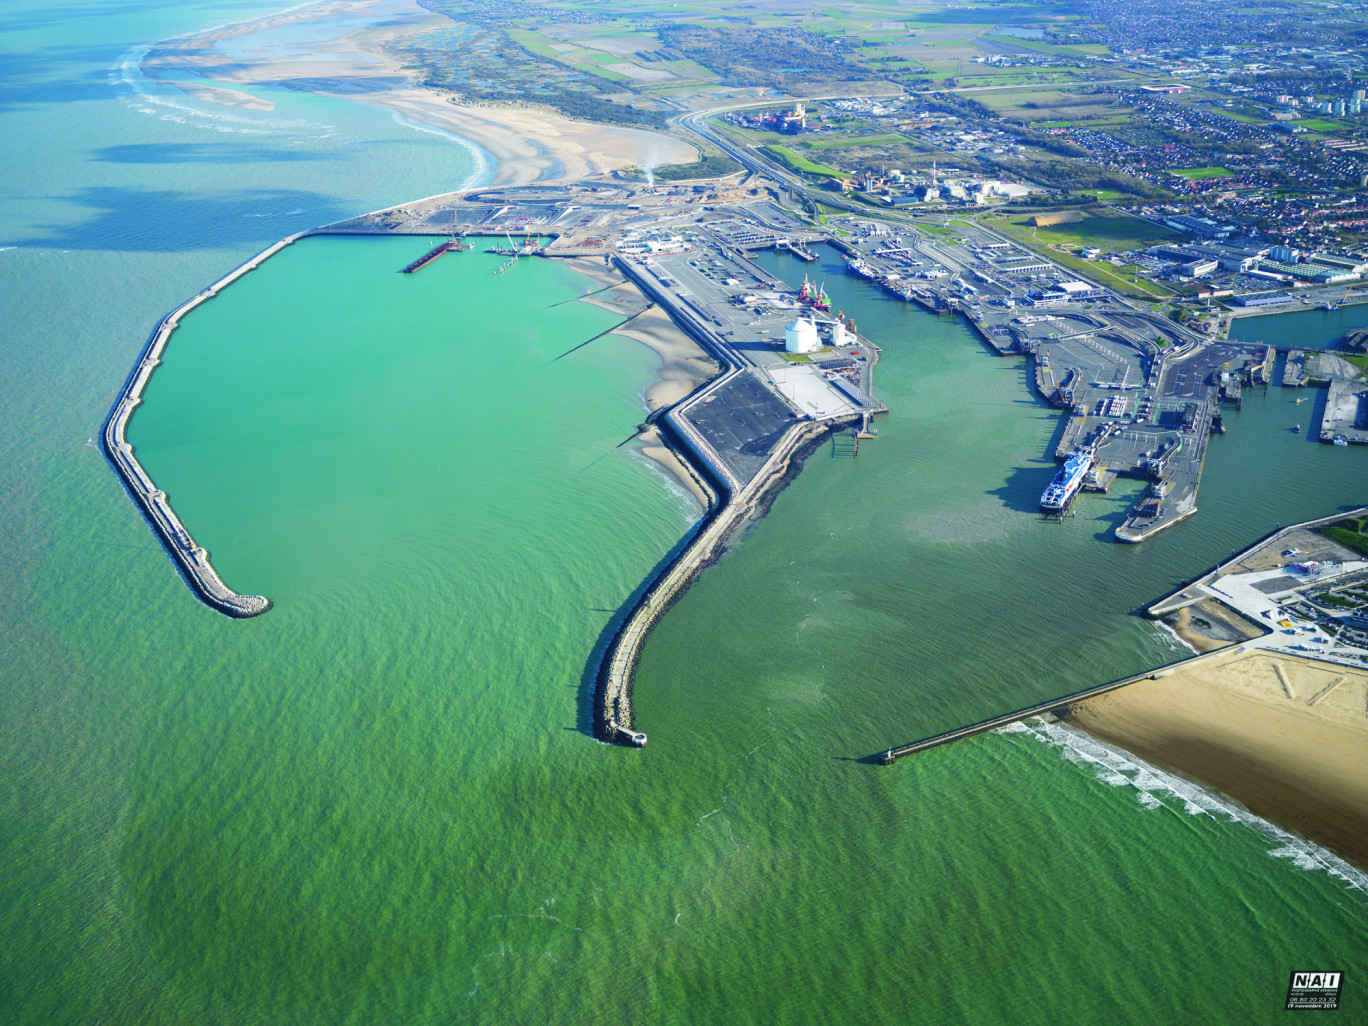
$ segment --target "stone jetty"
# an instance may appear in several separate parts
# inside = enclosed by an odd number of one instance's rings
[[[172,508],[165,492],[158,489],[137,459],[132,445],[126,440],[126,429],[167,344],[168,340],[186,314],[285,247],[309,233],[303,231],[273,244],[163,318],[157,325],[108,416],[101,435],[103,449],[128,490],[178,566],[190,587],[209,606],[236,619],[257,616],[269,609],[271,602],[263,596],[240,595],[227,587],[213,567],[208,552],[198,545]]]

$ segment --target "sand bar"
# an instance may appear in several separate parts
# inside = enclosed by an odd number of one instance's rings
[[[642,399],[651,414],[678,403],[721,372],[721,367],[695,340],[676,325],[664,311],[655,306],[641,307],[649,302],[632,283],[596,258],[565,258],[563,262],[590,280],[596,292],[580,300],[632,318],[610,334],[630,339],[650,348],[660,359],[655,382],[646,388]],[[658,465],[683,487],[707,510],[715,499],[707,486],[654,425],[647,425],[639,432],[636,442],[639,451]]]

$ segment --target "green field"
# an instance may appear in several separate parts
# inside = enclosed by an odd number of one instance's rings
[[[785,147],[777,145],[765,145],[760,150],[783,165],[790,170],[798,173],[820,177],[841,177],[843,173],[827,166],[815,163]]]
[[[1320,119],[1312,119],[1292,122],[1310,131],[1326,133],[1340,130],[1341,126],[1335,123]]]
[[[1012,216],[1009,223],[1028,232],[1034,231],[1037,239],[1046,245],[1062,245],[1071,247],[1096,246],[1106,251],[1123,252],[1145,248],[1156,243],[1174,240],[1178,235],[1167,228],[1127,215],[1104,215],[1085,212],[1081,221],[1031,229],[1027,222],[1030,215]]]
[[[1084,213],[1084,221],[1032,229],[1026,222],[1030,215],[994,218],[985,225],[1075,271],[1081,276],[1091,279],[1132,297],[1150,299],[1169,296],[1169,289],[1135,278],[1132,271],[1123,271],[1107,263],[1084,260],[1056,247],[1072,248],[1087,245],[1118,251],[1143,248],[1155,242],[1175,238],[1175,233],[1137,218],[1122,216],[1099,216]]]
[[[1368,522],[1363,519],[1356,520],[1351,518],[1318,529],[1319,533],[1357,552],[1368,555]]]
[[[805,140],[802,147],[820,150],[859,146],[869,146],[905,143],[907,140],[898,135],[886,134],[872,134],[867,135],[829,139],[813,139],[809,141]]]
[[[1200,167],[1194,168],[1170,170],[1169,174],[1189,179],[1200,179],[1232,176],[1232,172],[1222,167]]]

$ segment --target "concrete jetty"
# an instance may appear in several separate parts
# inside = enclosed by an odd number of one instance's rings
[[[1035,716],[1050,715],[1062,716],[1068,712],[1071,706],[1081,701],[1119,689],[1142,680],[1158,680],[1182,669],[1187,669],[1218,657],[1229,657],[1232,652],[1240,650],[1241,646],[1237,645],[1198,655],[1156,670],[1152,670],[1079,691],[1057,698],[887,750],[877,757],[881,765],[889,765],[904,757],[952,742],[1000,728]]]
[[[1337,444],[1368,444],[1368,384],[1361,380],[1348,381],[1335,378],[1328,387],[1326,403],[1320,426],[1319,438],[1323,442]]]
[[[101,431],[102,448],[130,493],[197,595],[209,606],[234,618],[245,618],[259,615],[271,607],[265,596],[240,595],[227,587],[211,564],[209,553],[196,543],[171,506],[165,492],[157,488],[136,457],[133,446],[126,440],[126,427],[137,406],[169,340],[183,316],[287,246],[310,232],[300,232],[273,244],[170,313],[157,324],[118,397]]]
[[[906,756],[989,731],[1035,716],[1050,715],[1063,716],[1077,703],[1143,680],[1156,680],[1207,662],[1228,657],[1233,653],[1259,647],[1273,628],[1265,626],[1263,636],[1194,656],[1172,664],[1085,689],[887,750],[878,755],[878,762],[888,765]],[[1368,514],[1368,505],[1276,529],[1253,544],[1235,553],[1228,559],[1202,574],[1177,591],[1156,601],[1144,610],[1146,616],[1157,619],[1200,601],[1208,594],[1202,589],[1233,568],[1264,550],[1276,550],[1300,532],[1333,523],[1343,519]]]

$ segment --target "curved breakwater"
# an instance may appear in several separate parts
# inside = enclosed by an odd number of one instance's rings
[[[270,600],[262,596],[240,595],[226,585],[212,565],[208,551],[198,545],[170,505],[166,493],[157,488],[136,457],[133,446],[126,439],[127,425],[138,405],[167,344],[183,316],[287,246],[311,233],[307,231],[288,236],[262,251],[164,317],[155,328],[108,417],[101,434],[104,452],[193,590],[208,606],[237,619],[257,616],[271,608]]]
[[[808,454],[832,431],[860,421],[859,414],[826,422],[805,421],[790,427],[756,476],[744,482],[719,458],[683,413],[747,370],[744,364],[693,313],[669,301],[624,261],[616,260],[617,267],[650,298],[657,302],[726,369],[658,417],[663,442],[676,453],[710,502],[689,543],[643,589],[610,642],[597,674],[594,701],[594,734],[602,740],[644,745],[647,735],[637,731],[631,703],[633,678],[645,642],[660,617],[685,593],[702,570],[716,562],[735,531],[748,520],[764,515],[775,496],[793,479]],[[196,595],[210,607],[236,618],[257,616],[271,608],[267,597],[238,594],[226,585],[212,565],[208,551],[199,546],[137,458],[125,432],[174,330],[188,313],[292,243],[310,235],[331,233],[336,226],[327,225],[290,235],[262,251],[164,317],[155,328],[108,417],[101,437],[105,453]],[[388,234],[371,230],[360,234]]]
[[[602,740],[644,746],[648,735],[637,730],[631,703],[633,680],[645,641],[664,613],[684,594],[704,569],[717,561],[733,533],[747,520],[764,514],[776,495],[795,477],[807,455],[833,430],[863,420],[859,414],[823,422],[803,421],[788,429],[763,466],[749,481],[743,482],[714,453],[693,424],[682,414],[746,371],[745,365],[693,311],[676,303],[620,257],[613,264],[649,298],[667,310],[673,319],[726,369],[666,411],[658,419],[663,440],[692,471],[712,500],[690,543],[644,588],[609,644],[597,673],[594,700],[594,732]]]
[[[602,740],[627,742],[639,747],[646,743],[646,734],[636,730],[631,701],[634,676],[644,643],[665,612],[685,593],[703,570],[717,561],[734,531],[749,519],[763,514],[774,497],[794,478],[804,460],[825,437],[842,424],[805,421],[789,430],[758,475],[739,491],[724,490],[701,522],[693,539],[642,593],[610,643],[597,674],[594,713],[595,734]],[[667,415],[660,420],[669,427],[662,434],[688,461],[711,469],[712,463],[683,421]],[[712,382],[714,386],[729,374]]]

